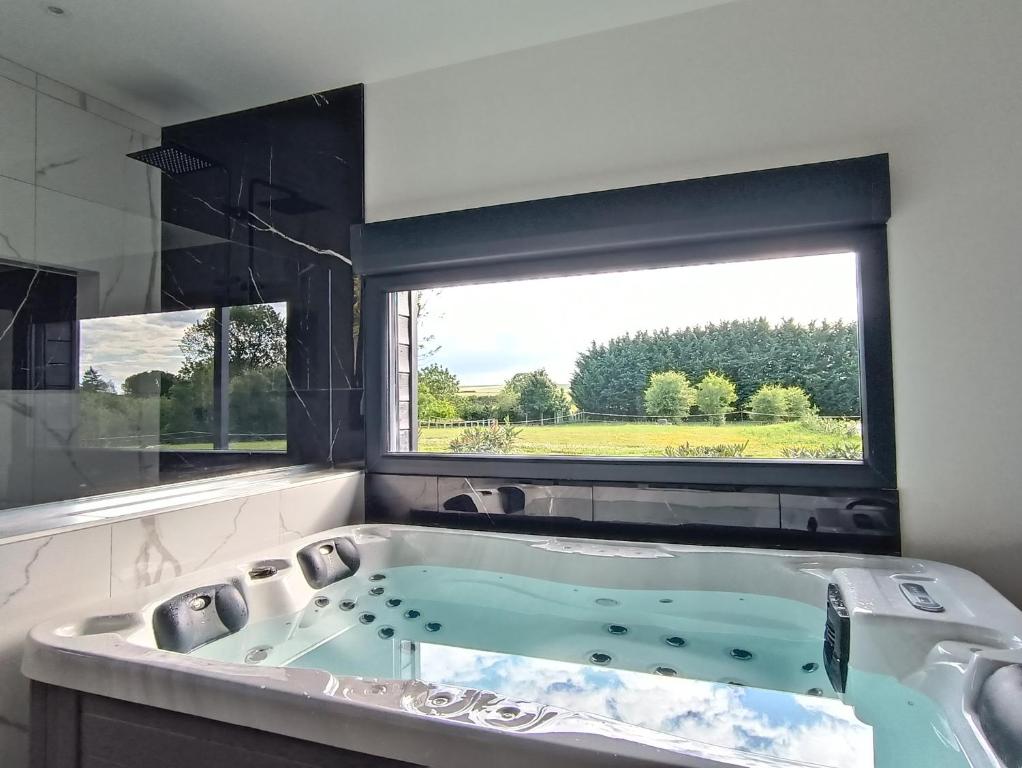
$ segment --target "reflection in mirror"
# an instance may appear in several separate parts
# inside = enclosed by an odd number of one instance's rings
[[[162,450],[286,450],[286,303],[276,303],[207,310],[195,310],[81,321],[81,441],[84,446],[99,448],[134,448]],[[228,373],[225,386],[219,384],[222,370]]]

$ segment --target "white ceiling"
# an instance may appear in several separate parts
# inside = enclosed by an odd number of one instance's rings
[[[276,0],[0,0],[0,55],[163,125],[236,110],[354,83],[377,81],[498,53],[691,11],[728,0]],[[64,16],[54,16],[45,9],[54,4],[67,9]]]

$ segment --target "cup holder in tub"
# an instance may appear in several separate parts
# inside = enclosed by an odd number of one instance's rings
[[[291,567],[291,563],[287,560],[283,559],[268,559],[249,563],[245,569],[246,571],[248,580],[252,582],[259,582],[268,580],[284,572]]]

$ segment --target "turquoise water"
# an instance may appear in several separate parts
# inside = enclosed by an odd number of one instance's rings
[[[967,766],[953,737],[932,701],[892,679],[850,671],[849,690],[857,693],[855,701],[843,701],[834,693],[822,665],[823,610],[800,602],[745,593],[601,589],[485,571],[409,566],[359,574],[320,591],[312,603],[297,614],[257,623],[192,653],[201,657],[254,664],[324,669],[336,675],[417,680],[492,691],[508,697],[601,716],[679,737],[733,749],[739,765],[743,754],[779,757],[822,766],[897,768],[916,765],[935,768]]]

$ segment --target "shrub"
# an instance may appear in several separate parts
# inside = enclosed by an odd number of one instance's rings
[[[794,386],[786,387],[772,384],[768,384],[760,387],[748,401],[747,408],[752,413],[751,417],[753,421],[777,422],[787,417],[799,418],[814,412],[809,396],[802,388]]]
[[[838,419],[821,417],[812,410],[801,417],[799,421],[800,426],[806,430],[826,435],[842,437],[850,437],[859,435],[859,423],[855,420]]]
[[[843,441],[834,445],[822,447],[794,446],[782,449],[782,453],[785,458],[806,459],[843,460],[861,461],[863,456],[861,443],[850,441]]]
[[[696,387],[696,404],[699,411],[707,416],[710,423],[721,425],[725,422],[725,413],[730,410],[737,399],[737,392],[735,386],[729,379],[722,375],[714,372],[708,372]]]
[[[694,457],[711,458],[733,458],[742,457],[748,446],[748,441],[741,443],[726,443],[714,445],[691,445],[687,442],[676,447],[667,447],[664,452],[666,456],[674,458],[690,458]]]
[[[419,420],[437,419],[442,420],[453,420],[459,417],[458,410],[454,403],[448,400],[438,398],[429,388],[422,388],[418,389],[417,407]]]
[[[457,401],[458,411],[462,419],[469,421],[487,419],[496,417],[495,408],[498,399],[498,395],[468,395],[459,397]]]
[[[783,416],[788,416],[787,389],[777,385],[764,385],[758,389],[748,402],[747,406],[750,413],[751,420],[763,422],[776,422],[781,421]]]
[[[454,453],[508,454],[512,452],[522,431],[512,426],[508,420],[502,423],[493,423],[487,426],[469,427],[450,443],[450,451]]]
[[[800,387],[795,386],[785,387],[784,393],[786,410],[786,415],[796,418],[800,418],[814,412],[814,411],[809,395]]]
[[[675,417],[687,415],[695,401],[696,391],[690,384],[685,374],[673,371],[655,373],[651,376],[650,383],[644,394],[645,413],[650,416],[667,417]]]

